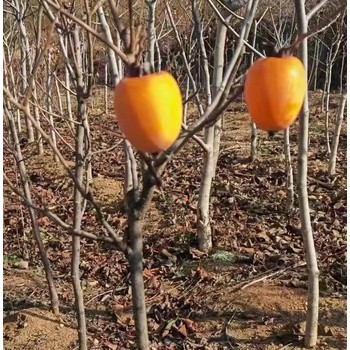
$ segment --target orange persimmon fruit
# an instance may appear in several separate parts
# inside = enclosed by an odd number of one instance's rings
[[[261,58],[254,62],[248,71],[244,87],[244,94],[247,108],[252,120],[256,124],[257,128],[268,131],[276,131],[283,130],[290,126],[296,119],[301,109],[307,89],[307,83],[305,70],[301,61],[297,57],[290,56],[286,57],[273,57]]]
[[[173,76],[167,72],[163,71],[139,77],[126,77],[119,82],[115,88],[114,103],[115,113],[122,133],[138,151],[152,153],[164,151],[172,145],[180,133],[183,113],[181,92],[177,83]]]

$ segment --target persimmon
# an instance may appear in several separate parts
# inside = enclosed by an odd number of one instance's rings
[[[291,125],[296,119],[301,109],[307,89],[307,83],[305,70],[303,64],[297,57],[288,56],[286,57],[270,57],[258,59],[248,70],[244,88],[244,94],[248,112],[258,128],[268,131],[277,131],[285,129]]]
[[[169,148],[177,138],[181,130],[182,116],[182,99],[179,87],[173,76],[167,72],[164,71],[139,77],[126,77],[119,82],[115,88],[114,103],[115,113],[122,133],[138,151],[152,153],[160,152]]]

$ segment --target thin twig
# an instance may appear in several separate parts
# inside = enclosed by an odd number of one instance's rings
[[[207,145],[200,137],[196,135],[192,135],[191,138],[206,152],[210,151],[209,150],[209,147]],[[184,131],[188,130],[188,126],[183,123],[182,122],[182,127]]]
[[[304,40],[314,36],[322,32],[333,24],[339,18],[342,13],[346,8],[346,4],[343,4],[335,13],[334,15],[327,16],[327,17],[322,23],[317,25],[316,28],[313,29],[303,34],[299,35],[296,39],[293,44],[292,44],[287,48],[281,49],[288,55],[289,55],[296,51]],[[331,18],[331,20],[328,19]]]

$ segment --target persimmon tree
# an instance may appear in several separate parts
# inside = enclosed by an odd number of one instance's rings
[[[143,253],[144,219],[156,189],[162,186],[162,175],[167,165],[192,138],[206,151],[211,147],[211,180],[215,171],[218,154],[219,136],[215,139],[215,130],[219,132],[221,127],[219,121],[227,107],[242,93],[242,76],[237,75],[245,47],[254,51],[257,56],[262,56],[248,41],[249,30],[254,20],[257,1],[223,1],[223,12],[212,1],[210,5],[217,19],[216,26],[218,33],[215,52],[214,77],[210,77],[211,69],[207,61],[210,56],[203,40],[203,21],[199,10],[199,3],[194,0],[190,2],[195,28],[195,34],[203,65],[201,76],[193,66],[193,44],[181,45],[179,52],[170,58],[179,72],[185,72],[186,90],[186,101],[192,97],[200,112],[199,118],[190,124],[184,119],[180,135],[171,135],[171,144],[156,149],[144,148],[149,131],[139,135],[144,142],[139,143],[131,136],[134,130],[126,130],[133,122],[141,123],[133,119],[123,130],[128,139],[118,133],[118,142],[123,142],[126,155],[125,200],[127,211],[127,226],[120,235],[121,228],[112,226],[101,207],[96,201],[90,188],[91,174],[89,167],[95,154],[89,131],[88,115],[88,101],[93,83],[93,52],[92,37],[105,45],[112,76],[112,87],[132,81],[137,83],[139,93],[144,88],[143,84],[153,79],[162,66],[159,41],[160,34],[154,26],[155,0],[142,3],[148,8],[149,25],[146,29],[135,24],[133,2],[129,1],[128,13],[122,17],[112,0],[108,1],[111,16],[105,16],[107,8],[100,2],[91,7],[88,1],[84,2],[85,15],[79,10],[52,0],[41,0],[42,10],[51,26],[49,38],[59,45],[65,73],[65,83],[61,84],[66,93],[67,106],[74,104],[68,117],[60,115],[62,108],[57,109],[58,116],[52,111],[40,108],[40,103],[33,97],[38,68],[45,58],[51,41],[47,40],[44,49],[39,48],[28,78],[26,90],[13,90],[9,78],[4,87],[6,113],[8,122],[18,115],[32,125],[35,132],[49,147],[66,171],[73,185],[73,217],[65,222],[40,196],[34,202],[27,194],[25,187],[21,190],[5,175],[5,180],[10,189],[32,212],[48,218],[73,237],[71,271],[76,304],[80,350],[88,349],[88,345],[84,305],[79,274],[81,238],[102,242],[124,253],[129,263],[137,348],[143,350],[149,348],[149,342],[143,273]],[[315,343],[315,319],[317,325],[317,267],[308,212],[306,180],[307,172],[307,117],[301,117],[300,130],[298,190],[306,253],[310,279],[308,322],[306,345]],[[74,172],[62,144],[54,143],[53,124],[41,125],[35,115],[36,106],[49,121],[50,117],[65,118],[75,133],[73,146],[65,144],[74,154]],[[98,223],[105,234],[96,234],[83,227],[82,218],[88,205],[93,208]],[[227,61],[223,70],[225,31],[231,31],[237,39],[232,58]],[[185,40],[177,30],[171,7],[166,3],[166,20],[177,42],[182,44]],[[241,32],[237,33],[228,20],[234,15],[235,6],[245,5],[244,16],[236,18],[241,22]],[[130,91],[126,94],[130,104],[123,107],[131,115],[146,113],[139,109],[135,112],[132,108],[138,101],[138,96]],[[300,15],[298,44],[305,38],[306,28],[302,21],[304,13],[302,0],[297,6]],[[205,81],[206,104],[203,103],[197,91],[200,81]],[[164,104],[153,97],[152,102],[157,110],[169,112]],[[206,128],[207,142],[198,137],[198,133]],[[116,103],[117,118],[128,119],[119,115],[120,103]],[[177,57],[182,58],[184,67],[179,67]],[[179,100],[171,93],[168,101]],[[182,109],[176,102],[175,110]],[[116,88],[116,94],[123,85]],[[302,55],[305,60],[305,47]],[[100,20],[97,25],[93,19]]]
[[[309,125],[309,112],[308,95],[306,95],[299,118],[299,130],[298,161],[297,186],[298,195],[300,218],[308,272],[308,300],[305,342],[305,347],[312,347],[316,345],[317,339],[318,321],[319,299],[319,273],[311,223],[308,196],[307,180],[308,164],[308,159],[307,155],[308,149]],[[304,0],[295,0],[295,5],[298,28],[298,32],[300,36],[305,35],[308,29],[308,23],[312,17],[321,7],[325,5],[326,1],[322,1],[306,13]],[[301,44],[300,56],[305,68],[307,75],[308,59],[308,45],[306,37]],[[332,19],[335,20],[339,17],[342,7]]]
[[[10,89],[17,102],[22,96],[29,97],[31,87],[33,99],[37,100],[36,85],[32,76],[39,69],[41,61],[47,51],[48,46],[47,43],[43,43],[42,36],[38,34],[36,38],[36,46],[42,48],[34,53],[29,49],[25,18],[26,19],[25,13],[30,9],[20,2],[7,2],[5,13],[9,16],[14,16],[15,22],[19,27],[21,35],[18,48],[16,40],[17,32],[15,26],[11,26],[5,41],[4,72],[4,88]],[[21,140],[23,117],[20,111],[12,106],[11,101],[5,99],[4,108],[5,136],[4,140],[5,146],[5,150],[13,156],[14,164],[18,170],[20,186],[22,190],[22,195],[29,204],[33,205],[36,201],[36,194],[32,192],[25,162],[26,158],[21,149]],[[39,252],[48,284],[49,293],[50,297],[51,309],[54,314],[59,314],[59,301],[50,260],[46,251],[40,231],[39,219],[37,214],[31,205],[27,206],[31,224],[31,230]],[[27,56],[23,58],[21,74],[22,84],[19,84],[15,76],[14,70],[19,69],[15,58],[18,51],[25,51]],[[35,122],[40,126],[39,111],[38,106],[32,106],[26,97],[24,104],[24,108],[32,111]],[[25,124],[30,131],[26,130],[27,142],[34,142],[34,129],[30,120],[24,119]],[[41,154],[43,151],[43,144],[39,134],[37,134],[37,145],[32,152]],[[36,28],[41,34],[41,23],[38,19]]]
[[[332,32],[335,31],[334,35],[334,39],[328,49],[326,64],[326,75],[324,85],[324,89],[322,99],[322,110],[324,110],[325,116],[325,137],[327,154],[330,154],[331,150],[330,144],[329,129],[329,115],[330,111],[329,108],[330,98],[330,94],[332,78],[332,72],[334,64],[338,56],[339,50],[342,43],[344,37],[343,28],[343,24],[346,12],[345,10],[342,15],[336,23],[335,29],[331,28]]]
[[[113,43],[95,31],[89,23],[80,19],[78,15],[57,3],[50,0],[43,0],[42,4],[49,19],[56,30],[61,52],[69,72],[77,101],[77,118],[74,122],[76,131],[75,140],[75,171],[73,172],[69,164],[49,133],[44,130],[35,119],[29,106],[32,83],[28,84],[28,94],[24,100],[20,100],[13,95],[9,88],[4,87],[5,98],[13,110],[19,110],[25,119],[29,121],[52,150],[68,173],[74,185],[74,211],[73,224],[66,223],[56,214],[51,211],[43,200],[33,204],[16,188],[7,177],[7,183],[10,187],[22,200],[25,205],[46,216],[73,236],[72,265],[72,278],[74,287],[79,328],[79,349],[87,349],[86,330],[83,301],[79,277],[80,237],[108,242],[112,246],[124,252],[130,263],[132,294],[137,342],[139,349],[148,349],[149,345],[143,279],[142,252],[143,218],[146,213],[156,187],[161,184],[161,175],[166,165],[171,159],[174,154],[178,153],[190,138],[209,124],[215,123],[227,107],[241,91],[241,86],[232,86],[235,65],[232,61],[223,78],[221,88],[206,111],[195,123],[184,130],[174,144],[169,150],[155,154],[137,153],[143,162],[142,181],[133,184],[132,189],[127,192],[126,197],[128,212],[128,226],[123,237],[118,235],[108,222],[99,206],[96,202],[88,186],[89,180],[86,167],[90,157],[86,102],[91,84],[92,71],[86,75],[86,81],[83,76],[82,52],[80,47],[82,31],[86,31],[86,35],[93,35],[108,45],[120,58],[124,62],[129,78],[149,73],[140,60],[144,39],[144,32],[134,26],[130,15],[130,44],[125,53]],[[81,225],[82,216],[88,201],[93,206],[100,222],[108,234],[107,236],[98,236],[83,229]],[[252,20],[252,3],[251,1],[246,14],[246,20]],[[68,50],[66,50],[63,33],[67,32]],[[34,81],[36,72],[31,75],[30,82]],[[91,8],[86,8],[88,15],[92,14]],[[130,2],[130,13],[132,13],[132,6]],[[72,59],[66,59],[72,54]],[[39,56],[37,62],[43,59]]]
[[[256,125],[252,120],[251,122],[251,138],[250,155],[250,159],[252,162],[256,159],[257,153],[258,136],[258,132],[256,126]],[[265,10],[259,18],[254,20],[253,34],[252,45],[255,49],[256,44],[257,32],[258,26],[263,19],[266,14],[268,10],[269,9],[265,9]],[[249,64],[252,65],[254,61],[255,56],[255,52],[251,50]]]
[[[336,118],[336,124],[335,122],[333,137],[331,145],[331,151],[328,166],[328,175],[330,176],[334,176],[336,171],[336,162],[339,140],[342,124],[344,113],[346,106],[347,100],[347,96],[346,91],[343,91],[338,111]]]
[[[54,314],[59,314],[59,302],[54,280],[54,276],[48,256],[42,239],[38,222],[38,215],[31,205],[33,204],[33,195],[30,186],[28,174],[20,144],[20,140],[18,134],[18,130],[13,113],[11,113],[11,103],[7,103],[4,110],[5,114],[6,132],[10,134],[9,139],[5,138],[5,147],[13,154],[14,162],[19,171],[20,182],[22,186],[23,194],[22,194],[25,199],[30,205],[27,206],[32,226],[32,233],[39,250],[41,260],[43,264],[46,277],[49,289],[51,309]]]
[[[244,43],[247,39],[251,27],[258,3],[258,1],[251,2],[241,1],[225,1],[220,11],[211,0],[208,2],[218,17],[216,21],[216,31],[213,68],[212,77],[208,76],[209,70],[205,69],[206,75],[206,88],[207,104],[210,105],[212,100],[215,98],[222,85],[224,75],[227,28],[234,11],[235,11],[246,5],[246,11],[249,11],[251,17],[245,17],[242,23],[241,30],[230,61],[225,64],[235,67],[235,74],[230,78],[234,81],[237,78],[236,73],[241,62],[245,47]],[[204,133],[204,139],[205,149],[201,182],[199,193],[197,212],[197,236],[199,248],[204,251],[210,251],[212,248],[212,237],[209,208],[212,183],[215,176],[216,168],[219,155],[222,129],[222,122],[220,118],[216,123],[205,128]],[[206,59],[207,55],[203,45],[200,45],[203,65],[206,67],[207,63]],[[196,19],[198,31],[199,19]]]
[[[319,274],[316,252],[313,237],[309,209],[307,185],[307,159],[308,137],[308,121],[309,113],[307,91],[307,53],[307,38],[320,32],[337,20],[345,7],[338,9],[330,22],[309,32],[307,23],[310,19],[325,2],[319,4],[306,15],[304,1],[295,0],[298,28],[298,37],[293,44],[276,52],[273,47],[268,50],[268,58],[256,61],[248,71],[244,89],[248,110],[257,127],[270,131],[282,130],[288,128],[297,117],[300,109],[299,122],[298,169],[297,183],[300,218],[308,272],[308,302],[305,343],[308,348],[316,345],[317,337],[319,290],[318,280]],[[301,61],[292,55],[301,45]],[[272,104],[276,99],[278,93],[278,100]],[[293,91],[292,96],[289,91]]]

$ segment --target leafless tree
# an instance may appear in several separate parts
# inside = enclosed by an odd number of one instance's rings
[[[219,119],[217,123],[210,126],[205,129],[204,140],[207,150],[204,157],[203,171],[202,175],[197,212],[197,236],[199,248],[204,251],[209,251],[212,247],[212,237],[209,208],[212,181],[215,176],[216,167],[219,155],[221,134],[222,125]],[[230,11],[224,8],[222,13],[215,7],[212,1],[208,1],[218,16],[216,37],[215,41],[214,58],[213,78],[211,84],[211,93],[210,98],[215,99],[219,91],[222,87],[224,71],[225,44],[226,40],[227,26],[232,15]],[[238,67],[241,61],[244,45],[250,30],[258,3],[258,1],[248,1],[240,35],[236,45],[234,49],[234,53],[231,59],[227,64],[228,67],[235,67],[234,74],[230,79],[235,80]]]
[[[122,22],[114,1],[108,0],[112,17],[106,18],[102,4],[98,2],[95,9],[90,9],[87,0],[85,4],[85,18],[53,0],[40,0],[46,15],[50,20],[65,68],[65,83],[61,85],[69,96],[76,98],[75,110],[68,119],[71,127],[75,129],[75,168],[73,172],[60,148],[59,143],[55,144],[51,128],[47,129],[36,120],[34,109],[28,107],[36,105],[46,118],[55,117],[55,113],[41,108],[38,102],[26,93],[23,99],[8,85],[4,86],[6,112],[11,111],[12,121],[18,113],[32,125],[36,133],[51,149],[67,172],[74,186],[73,199],[73,224],[64,221],[43,201],[32,201],[8,180],[8,184],[24,205],[38,213],[46,216],[73,237],[72,258],[72,274],[79,328],[79,349],[88,349],[84,305],[79,276],[80,238],[104,242],[124,253],[129,263],[134,316],[135,321],[137,348],[143,350],[149,349],[145,295],[143,276],[143,252],[144,218],[149,208],[155,189],[162,185],[162,174],[166,166],[171,160],[186,144],[193,137],[207,153],[211,145],[213,178],[218,155],[220,137],[213,136],[213,144],[203,142],[197,134],[205,128],[215,130],[221,126],[218,122],[226,109],[243,91],[237,74],[241,61],[243,48],[247,47],[260,56],[261,54],[248,43],[247,38],[257,5],[257,1],[249,0],[246,6],[240,34],[228,22],[234,2],[226,2],[224,14],[212,3],[220,32],[231,31],[237,39],[232,58],[223,70],[222,37],[218,34],[215,64],[215,79],[210,79],[209,53],[205,50],[202,27],[202,20],[197,11],[199,4],[196,0],[191,0],[192,11],[196,29],[197,44],[191,42],[184,46],[185,40],[178,31],[170,8],[167,3],[167,20],[171,31],[175,36],[176,42],[180,44],[180,55],[185,67],[181,71],[187,73],[183,79],[188,82],[188,90],[187,99],[193,97],[199,112],[199,117],[191,124],[184,121],[183,129],[178,139],[167,151],[151,155],[138,152],[134,156],[134,150],[128,142],[121,137],[119,142],[123,142],[127,156],[125,197],[128,224],[122,235],[118,234],[109,222],[100,206],[96,202],[89,186],[91,178],[89,167],[91,163],[91,140],[89,133],[87,100],[90,95],[93,75],[91,36],[93,36],[107,47],[108,61],[112,76],[113,86],[125,75],[135,77],[160,69],[161,63],[159,42],[162,31],[148,26],[148,33],[154,33],[155,41],[150,36],[147,41],[143,31],[134,25],[132,1],[129,1],[128,28],[122,27]],[[306,182],[306,163],[307,145],[305,139],[307,132],[307,115],[301,123],[301,139],[299,147],[299,161],[298,188],[302,213],[303,233],[306,243],[308,267],[315,277],[318,271],[314,264],[312,234],[310,239]],[[105,234],[98,235],[82,228],[82,216],[88,203],[94,208],[97,220]],[[200,50],[203,64],[200,77],[193,65],[194,49]],[[32,90],[37,71],[35,64],[29,76],[27,90]],[[310,308],[315,306],[315,279],[311,279],[310,298]],[[198,92],[200,82],[204,82],[206,104],[202,101]],[[308,332],[314,331],[314,312],[308,319]],[[92,25],[91,17],[95,10],[100,23]],[[35,62],[40,63],[45,53],[39,49]],[[300,0],[300,23],[303,24],[303,1]],[[313,342],[314,332],[307,335],[308,344]],[[117,35],[113,35],[111,23],[117,27]],[[154,8],[149,7],[149,18],[153,17]],[[145,58],[143,54],[146,43],[148,45]],[[155,1],[148,1],[147,5],[156,5]],[[302,34],[306,29],[300,26],[299,30]],[[306,116],[307,104],[303,111]],[[140,167],[140,180],[137,172]],[[158,58],[153,57],[157,51]],[[83,40],[88,44],[81,45]],[[7,76],[7,82],[12,80]]]
[[[250,156],[250,160],[253,161],[255,160],[257,153],[258,136],[258,132],[255,124],[252,120],[251,125],[251,139]],[[255,19],[254,22],[252,45],[254,47],[256,46],[256,42],[257,30],[259,23],[261,22],[265,15],[268,9],[265,9],[265,10],[259,19]],[[254,61],[254,57],[255,55],[254,51],[251,51],[250,56],[250,65],[252,65]]]
[[[332,78],[332,70],[339,51],[340,46],[342,42],[344,34],[342,29],[343,27],[343,23],[344,17],[346,12],[344,11],[343,15],[338,22],[336,30],[336,35],[334,40],[331,45],[327,54],[326,71],[325,87],[323,92],[322,101],[325,101],[323,106],[325,109],[325,133],[326,149],[328,154],[330,154],[329,126],[329,108],[330,94]]]
[[[306,95],[301,112],[299,116],[299,134],[298,157],[298,164],[297,185],[299,205],[301,225],[306,257],[308,273],[308,300],[307,319],[305,341],[307,347],[316,346],[317,336],[319,301],[319,272],[317,262],[317,257],[313,237],[310,215],[307,184],[307,169],[308,161],[307,157],[309,126],[309,113],[308,96]],[[299,36],[306,33],[308,28],[308,22],[311,16],[314,12],[313,11],[306,15],[304,0],[294,0],[295,4]],[[308,70],[308,51],[307,38],[301,43],[301,58],[307,73]]]
[[[33,235],[39,250],[49,288],[51,307],[53,314],[59,314],[59,302],[57,293],[54,282],[54,278],[49,259],[46,252],[40,232],[37,215],[34,209],[30,207],[28,207],[32,228]],[[10,150],[14,157],[14,159],[19,171],[23,191],[23,195],[29,204],[33,203],[29,180],[29,178],[22,153],[18,136],[17,127],[15,123],[13,115],[7,107],[5,107],[5,116],[10,134],[12,139],[12,146]],[[11,147],[8,143],[7,147]]]
[[[41,259],[43,263],[50,294],[51,308],[55,314],[59,314],[59,302],[57,293],[54,282],[54,278],[49,259],[40,233],[40,229],[37,215],[31,206],[35,202],[31,188],[30,182],[26,166],[26,160],[22,153],[19,136],[20,128],[20,121],[23,117],[23,112],[14,107],[10,100],[5,100],[4,106],[6,131],[8,136],[5,140],[7,151],[12,154],[20,175],[22,190],[16,189],[29,204],[27,207],[29,214],[34,238],[38,247]],[[25,99],[23,107],[27,112],[31,110],[28,98],[32,93],[33,99],[37,101],[37,95],[35,91],[35,83],[30,74],[21,77],[22,79],[26,78],[24,92],[16,82],[14,75],[14,70],[16,67],[11,65],[15,62],[16,48],[12,46],[13,40],[10,45],[6,45],[7,49],[8,58],[13,58],[4,66],[5,89],[13,91],[13,95],[17,101],[24,95]],[[14,12],[9,12],[15,15],[16,21],[19,26],[22,33],[21,47],[27,48],[27,32],[23,22],[24,10],[24,4],[17,2],[8,4]],[[39,68],[40,62],[47,50],[47,45],[42,44],[40,34],[36,38],[37,47],[40,47],[33,57],[24,59],[30,63],[31,72],[36,72]],[[35,123],[39,126],[38,113],[39,109],[36,106],[33,110]],[[28,135],[30,134],[34,135],[33,122],[29,120],[24,122],[31,130]],[[11,30],[10,35],[15,35],[15,31]],[[39,150],[42,145],[42,141],[39,141]],[[5,180],[8,184],[8,179],[5,175]],[[16,187],[10,186],[14,191]],[[29,55],[31,52],[25,52]]]
[[[331,150],[328,166],[328,175],[332,176],[335,174],[336,166],[336,160],[339,141],[340,134],[341,130],[345,107],[346,107],[347,98],[346,91],[343,91],[342,97],[340,103],[340,104],[337,115],[334,132],[332,141]]]

